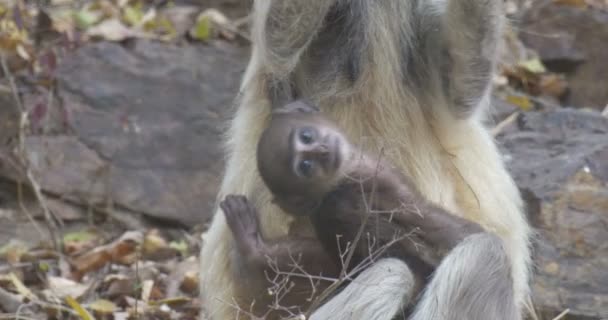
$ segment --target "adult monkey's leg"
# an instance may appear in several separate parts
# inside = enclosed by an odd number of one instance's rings
[[[412,320],[485,320],[489,319],[498,320],[515,320],[522,319],[514,300],[510,261],[501,239],[495,235],[488,233],[482,233],[469,236],[448,254],[436,271],[415,310]]]
[[[322,306],[311,315],[310,320],[322,320],[326,319],[339,320],[364,319],[393,319],[395,315],[400,314],[411,298],[415,283],[413,275],[407,265],[401,260],[394,258],[386,258],[379,261],[365,270],[336,296]]]

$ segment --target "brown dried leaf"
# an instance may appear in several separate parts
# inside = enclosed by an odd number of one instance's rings
[[[129,232],[126,232],[121,238],[110,244],[104,246],[98,247],[91,251],[73,260],[72,265],[74,268],[74,272],[73,276],[77,279],[81,278],[84,274],[98,269],[111,262],[124,262],[125,257],[135,252],[138,245],[141,244],[143,235],[137,231],[133,231]]]
[[[177,254],[177,250],[170,245],[160,234],[157,230],[152,230],[146,234],[142,248],[143,256],[147,259],[157,261],[175,257]]]
[[[541,77],[539,86],[542,93],[543,94],[551,96],[558,98],[562,97],[568,90],[568,85],[567,81],[563,75],[553,74],[548,74]]]
[[[63,236],[63,240],[64,252],[69,255],[77,254],[91,249],[99,243],[99,236],[95,233],[86,229],[85,231],[80,231],[68,233]]]
[[[187,271],[184,275],[184,276],[180,285],[180,290],[181,290],[186,293],[190,294],[194,294],[198,291],[199,285],[199,281],[198,272],[194,271]]]

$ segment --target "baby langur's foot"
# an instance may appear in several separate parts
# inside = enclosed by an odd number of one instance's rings
[[[243,256],[256,259],[264,256],[263,251],[264,246],[260,230],[257,212],[245,196],[239,195],[229,195],[219,204],[224,214],[228,225],[233,235],[235,243],[238,249]]]

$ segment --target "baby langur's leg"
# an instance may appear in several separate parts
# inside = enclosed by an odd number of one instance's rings
[[[409,268],[402,260],[395,258],[383,258],[365,270],[359,275],[347,286],[333,298],[318,309],[311,315],[310,320],[321,320],[328,319],[337,320],[364,319],[387,320],[394,319],[396,315],[402,314],[411,299],[415,284],[415,279]]]
[[[412,320],[515,320],[521,319],[514,302],[510,263],[501,239],[493,234],[485,232],[471,235],[464,240],[448,254],[440,264],[416,308]]]
[[[235,244],[248,269],[252,270],[259,269],[269,269],[269,263],[273,263],[276,270],[285,271],[293,270],[295,263],[306,273],[312,275],[324,275],[330,277],[336,277],[339,273],[336,263],[328,254],[320,242],[313,238],[295,237],[288,237],[266,240],[262,235],[256,210],[250,203],[245,196],[229,195],[219,204],[226,217],[226,221],[233,235]]]

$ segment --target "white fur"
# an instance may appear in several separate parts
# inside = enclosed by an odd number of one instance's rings
[[[371,319],[381,319],[388,314],[400,314],[405,302],[409,301],[414,284],[414,278],[408,266],[399,259],[388,258],[379,261],[364,271],[347,287],[311,315],[310,320],[325,320],[330,316],[332,320]],[[383,275],[382,279],[377,278],[379,274]],[[395,299],[395,297],[402,297],[402,299]],[[375,297],[375,299],[368,298]]]

